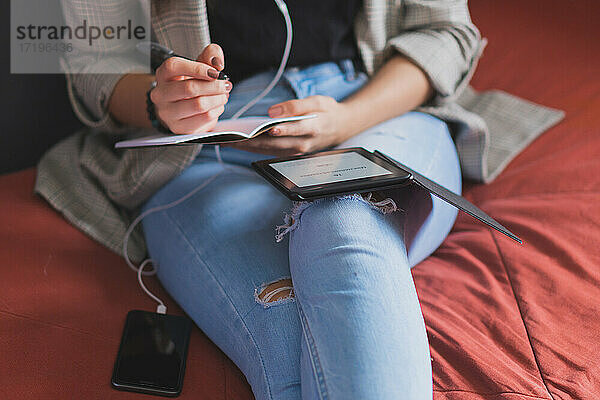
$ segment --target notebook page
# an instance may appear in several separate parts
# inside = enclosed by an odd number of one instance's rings
[[[181,144],[194,142],[204,138],[203,143],[217,143],[222,142],[217,138],[222,135],[228,137],[228,141],[233,140],[229,137],[233,135],[238,136],[240,140],[251,138],[255,133],[263,131],[266,127],[270,127],[279,123],[289,122],[312,118],[316,118],[316,115],[306,115],[274,119],[266,117],[246,117],[235,120],[230,119],[219,121],[211,131],[196,134],[178,135],[179,134],[158,135],[123,141],[116,143],[114,148],[125,148]],[[214,137],[214,141],[206,139]]]

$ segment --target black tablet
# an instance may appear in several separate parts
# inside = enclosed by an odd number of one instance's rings
[[[299,156],[258,161],[252,164],[256,171],[292,200],[311,200],[330,196],[364,192],[402,186],[410,183],[411,173],[388,161],[384,158],[363,148],[350,148],[321,152]]]
[[[372,153],[362,148],[350,148],[346,149],[321,152],[299,156],[258,161],[252,164],[256,171],[292,200],[312,200],[324,197],[380,190],[414,184],[420,186],[441,199],[474,217],[516,241],[522,243],[521,239],[463,197],[449,190],[379,151]]]

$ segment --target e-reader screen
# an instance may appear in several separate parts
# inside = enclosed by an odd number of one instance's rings
[[[286,178],[299,187],[304,187],[358,179],[387,175],[392,175],[393,173],[356,152],[352,151],[309,158],[300,159],[271,163],[270,166]]]

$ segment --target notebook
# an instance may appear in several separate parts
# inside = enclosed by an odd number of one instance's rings
[[[114,148],[129,148],[159,146],[193,144],[213,144],[233,142],[251,139],[267,131],[273,127],[280,124],[308,119],[317,117],[314,115],[306,115],[304,116],[298,116],[282,118],[254,117],[245,117],[233,120],[230,119],[219,121],[212,131],[194,134],[185,134],[181,135],[177,134],[158,135],[117,142]]]

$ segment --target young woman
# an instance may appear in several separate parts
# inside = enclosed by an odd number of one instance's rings
[[[146,95],[149,90],[159,123],[176,134],[209,131],[219,119],[229,118],[269,84],[280,61],[287,36],[283,19],[274,0],[164,1],[152,1],[152,31],[158,41],[197,61],[171,57],[153,74],[100,75],[101,67],[124,60],[102,59],[93,64],[79,63],[79,74],[72,74],[76,110],[97,130],[78,133],[52,150],[40,164],[36,190],[76,225],[115,251],[120,251],[125,231],[135,214],[178,200],[203,184],[203,188],[175,207],[151,214],[143,222],[143,235],[134,236],[128,250],[133,259],[142,260],[147,248],[163,285],[196,323],[243,371],[257,399],[432,399],[432,373],[425,327],[410,270],[439,246],[454,224],[456,210],[419,190],[407,189],[325,199],[311,203],[293,204],[249,169],[251,161],[276,155],[287,155],[337,147],[361,146],[371,150],[378,149],[457,193],[461,191],[461,173],[456,148],[445,120],[459,125],[457,143],[465,175],[482,181],[498,171],[488,171],[483,155],[487,150],[485,124],[454,101],[467,84],[482,48],[479,33],[470,20],[466,1],[287,0],[295,34],[287,72],[270,93],[243,115],[283,116],[316,114],[318,118],[282,125],[256,138],[217,151],[213,145],[117,152],[111,146],[122,137],[152,128],[146,109]],[[107,24],[118,19],[126,6],[117,0],[84,6],[65,0],[67,20],[90,13]],[[233,83],[215,79],[223,68],[233,79]]]

